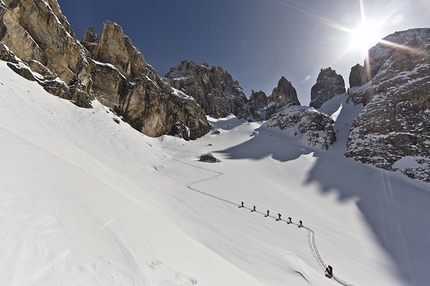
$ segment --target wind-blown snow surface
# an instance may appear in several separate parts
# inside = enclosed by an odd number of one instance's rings
[[[351,106],[331,107],[336,112],[339,146],[335,144],[328,152],[302,146],[278,129],[269,129],[256,123],[247,123],[231,118],[211,122],[220,132],[189,143],[174,137],[149,138],[139,133],[123,122],[118,125],[116,116],[95,101],[93,109],[82,109],[47,93],[36,83],[27,81],[12,72],[2,61],[0,67],[0,175],[0,285],[278,285],[339,285],[339,281],[347,285],[427,285],[428,281],[430,222],[427,209],[430,204],[429,185],[343,158],[341,149],[352,115],[358,111]],[[222,161],[215,164],[199,162],[197,157],[209,151]],[[325,278],[323,267],[326,263],[332,265],[338,280]],[[305,228],[297,228],[297,220],[303,220]],[[285,223],[288,216],[292,216],[294,224]],[[241,201],[245,201],[245,208],[237,208]],[[275,221],[278,213],[282,214],[282,221]],[[272,216],[264,218],[267,208]],[[254,204],[258,212],[249,212]]]

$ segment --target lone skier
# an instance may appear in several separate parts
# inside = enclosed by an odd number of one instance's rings
[[[326,269],[327,274],[330,279],[333,275],[333,269],[331,265],[328,265],[328,267]]]
[[[299,220],[299,228],[302,228],[303,226],[303,224],[301,220]]]

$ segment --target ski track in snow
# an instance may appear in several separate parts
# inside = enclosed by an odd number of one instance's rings
[[[188,163],[181,161],[182,160],[172,158],[172,160],[198,169],[203,170],[210,172],[215,173],[215,175],[199,180],[190,182],[186,184],[186,187],[191,190],[200,194],[219,200],[232,205],[237,206],[237,203],[236,203],[224,198],[218,197],[200,190],[193,187],[192,186],[197,184],[211,180],[224,175],[222,172],[215,171]],[[315,258],[324,272],[328,265],[324,261],[319,252],[315,239],[315,232],[311,228],[303,226],[302,228],[306,229],[308,233],[308,242],[312,253]],[[332,278],[337,282],[342,285],[347,286],[355,286],[352,284],[350,284],[333,275]],[[246,207],[242,207],[249,210],[252,212],[256,212],[262,214],[261,212],[252,210],[253,209]],[[294,223],[288,223],[294,225],[299,226],[298,224]],[[272,216],[269,215],[269,217],[274,217]]]
[[[315,239],[315,232],[311,229],[308,227],[302,227],[305,228],[308,232],[308,241],[312,252],[314,256],[324,271],[328,267],[326,263],[324,261],[319,253],[318,247],[317,247]],[[347,286],[353,286],[353,284],[350,284],[344,281],[343,281],[334,275],[331,277],[337,282],[342,285]]]
[[[427,285],[428,242],[428,187],[401,177],[329,155],[340,153],[344,148],[337,143],[329,154],[312,154],[299,148],[292,150],[297,156],[279,159],[284,143],[260,151],[266,139],[275,144],[272,132],[254,141],[257,124],[235,124],[236,119],[230,119],[220,128],[229,140],[209,135],[201,140],[215,145],[178,142],[173,138],[151,139],[137,133],[124,123],[118,125],[112,121],[113,115],[97,102],[93,110],[79,109],[64,101],[51,96],[33,83],[22,80],[2,64],[0,68],[2,98],[0,102],[2,109],[0,125],[3,184],[0,189],[2,225],[0,272],[0,285],[29,285],[30,280],[39,285],[94,285],[98,282],[107,285],[203,285],[351,285],[334,276],[330,280],[322,276],[326,261],[335,266],[335,272],[360,285]],[[290,208],[291,213],[304,219],[315,231],[305,226],[306,234],[294,224],[290,226],[271,223],[277,216],[270,215],[270,222],[262,218],[265,213],[257,210],[252,218],[248,206],[237,212],[241,199],[280,209]],[[220,151],[227,158],[247,160],[242,163],[231,160],[231,166],[203,165],[189,158],[208,150]],[[347,133],[351,111],[346,104],[338,119],[340,134]],[[212,204],[222,206],[227,212],[214,215],[204,208]],[[327,214],[321,224],[311,225],[320,218],[319,213]],[[262,167],[253,164],[252,159],[261,159]],[[287,184],[291,194],[281,191]],[[288,176],[278,181],[273,181],[288,172]],[[274,189],[272,193],[262,194],[266,189]],[[282,203],[294,196],[294,202]],[[152,149],[160,139],[163,144]],[[172,155],[166,149],[179,151]],[[249,164],[249,169],[237,169]],[[177,214],[185,210],[183,218]],[[166,178],[162,185],[157,180]],[[219,182],[223,189],[216,189]],[[167,205],[174,207],[162,210]],[[337,227],[343,224],[348,228]]]

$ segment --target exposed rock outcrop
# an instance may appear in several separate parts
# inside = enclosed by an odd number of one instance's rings
[[[306,143],[311,146],[326,150],[329,146],[335,142],[336,138],[333,126],[334,122],[330,117],[323,113],[319,112],[313,108],[298,106],[291,106],[273,115],[267,123],[267,127],[278,127],[282,130],[287,130],[291,135],[295,136],[299,139],[303,138]]]
[[[364,67],[359,64],[356,64],[355,66],[351,68],[351,70],[349,78],[349,85],[351,88],[354,87],[361,86],[368,82],[370,80],[370,76]]]
[[[371,81],[360,88],[352,88],[349,92],[349,99],[355,103],[364,105],[363,110],[353,122],[348,140],[346,156],[367,164],[371,164],[384,169],[394,171],[398,170],[410,177],[430,182],[430,29],[415,29],[407,31],[398,32],[385,38],[383,42],[370,49],[367,68],[370,72]]]
[[[72,29],[61,12],[56,0],[51,0],[47,2],[41,1],[25,0],[21,1],[5,0],[4,5],[0,4],[0,40],[5,45],[24,63],[43,72],[39,74],[46,76],[46,79],[38,78],[38,82],[47,90],[58,96],[71,100],[80,106],[89,107],[92,98],[90,94],[91,84],[89,65],[81,45],[77,42]],[[61,87],[61,92],[56,91],[56,87]]]
[[[92,27],[88,28],[84,36],[82,43],[95,59],[91,63],[91,77],[93,81],[93,90],[95,95],[103,104],[111,107],[136,129],[147,135],[156,137],[164,134],[177,135],[187,140],[199,138],[208,132],[210,128],[203,111],[197,103],[190,97],[174,89],[164,80],[158,74],[144,59],[142,54],[133,46],[131,41],[124,33],[121,27],[115,23],[109,21],[105,21],[103,30],[101,35],[96,35]]]
[[[272,104],[271,105],[278,109],[287,106],[301,105],[298,99],[297,93],[291,82],[287,80],[283,75],[278,82],[278,83],[277,87],[273,89],[272,93],[269,99]]]
[[[262,91],[252,91],[248,104],[248,108],[252,116],[255,120],[261,120],[266,119],[266,112],[269,102],[269,100],[266,94]]]
[[[330,67],[325,69],[321,69],[321,70],[318,76],[316,84],[312,87],[311,92],[311,99],[310,106],[317,109],[321,107],[324,103],[337,95],[343,94],[346,90],[344,81],[342,76],[338,74],[333,70]]]
[[[292,85],[284,76],[278,82],[278,86],[274,88],[271,95],[267,97],[264,92],[260,91],[256,92],[253,90],[247,105],[249,112],[255,120],[267,120],[277,112],[285,107],[289,106],[293,106],[300,105],[295,88]]]
[[[125,36],[121,27],[114,23],[106,21],[101,35],[97,35],[92,28],[88,29],[81,44],[76,38],[72,29],[62,13],[56,0],[39,1],[35,0],[5,0],[0,3],[0,41],[1,59],[10,62],[9,66],[22,75],[31,80],[35,80],[51,93],[60,97],[71,100],[80,107],[91,107],[91,102],[95,97],[104,104],[112,108],[136,129],[149,136],[159,136],[164,134],[177,135],[185,139],[196,139],[207,133],[210,128],[203,110],[192,98],[174,89],[156,73],[154,69],[146,63],[142,55],[132,44],[131,40]]]
[[[193,97],[204,110],[206,114],[216,118],[224,117],[233,114],[239,118],[247,118],[249,114],[245,107],[247,100],[246,96],[239,84],[228,72],[217,66],[212,66],[210,69],[208,64],[198,64],[192,61],[183,61],[178,67],[172,67],[165,77],[173,87]]]

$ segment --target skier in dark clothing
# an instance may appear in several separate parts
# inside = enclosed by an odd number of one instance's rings
[[[292,218],[290,216],[288,219],[288,223],[291,224],[292,222]]]
[[[332,277],[333,275],[333,269],[331,265],[328,265],[327,269],[326,267],[326,271],[329,277]]]
[[[303,227],[303,224],[301,220],[299,222],[299,228]]]
[[[254,204],[252,211],[253,212],[257,211],[256,210],[256,206]]]
[[[241,207],[244,207],[244,202],[242,200],[241,205]]]
[[[281,215],[282,214],[278,213],[278,220],[281,220]]]
[[[267,217],[269,216],[269,210],[267,210],[266,218]]]

